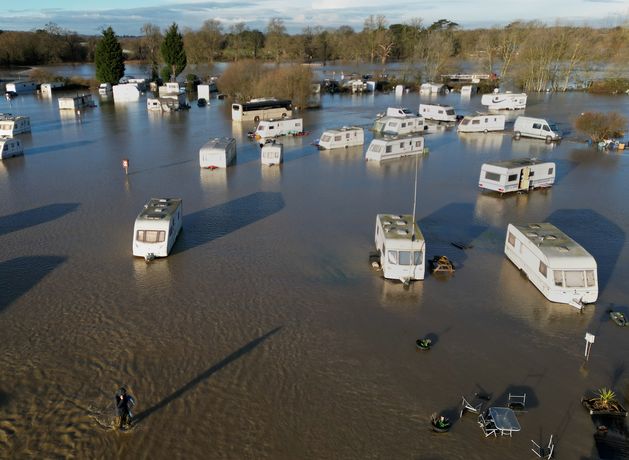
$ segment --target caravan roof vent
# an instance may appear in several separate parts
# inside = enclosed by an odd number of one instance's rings
[[[565,246],[559,246],[557,247],[558,251],[562,252],[566,253],[564,252],[569,252],[569,248]]]
[[[536,238],[534,237],[539,237],[539,234],[536,232],[528,232],[525,234],[529,237]]]
[[[393,223],[392,222],[388,220],[384,220],[383,223],[384,226],[389,226]]]
[[[394,223],[397,225],[402,226],[404,226],[408,223],[406,221],[402,220],[398,220]]]
[[[404,229],[397,229],[396,232],[397,234],[402,235],[407,235],[409,233],[408,230]]]
[[[535,229],[539,229],[542,227],[538,224],[531,224],[530,223],[529,228]]]
[[[547,240],[555,240],[557,239],[555,235],[549,234],[550,235],[546,235],[545,238]]]

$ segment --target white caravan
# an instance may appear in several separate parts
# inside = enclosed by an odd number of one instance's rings
[[[16,138],[8,137],[4,136],[0,136],[0,159],[4,159],[24,154],[24,150],[20,140]]]
[[[514,127],[514,137],[516,140],[522,137],[527,137],[543,139],[548,143],[554,141],[558,141],[562,139],[561,133],[555,124],[549,123],[545,119],[520,116],[515,120]]]
[[[286,119],[268,120],[264,120],[259,122],[255,132],[256,139],[278,137],[276,136],[295,135],[303,134],[303,122],[301,118],[284,118]]]
[[[261,151],[261,164],[270,166],[274,165],[278,165],[283,162],[283,146],[281,143],[271,142],[262,146]]]
[[[436,104],[419,104],[419,115],[426,119],[438,121],[451,122],[456,122],[456,114],[453,107],[451,106]]]
[[[70,97],[60,97],[58,100],[59,110],[75,110],[86,107],[95,107],[91,94],[85,94],[80,96]]]
[[[417,116],[410,109],[399,107],[401,108],[388,107],[385,114],[378,114],[378,118],[385,116],[402,118],[407,117],[412,117]]]
[[[463,118],[457,127],[457,131],[466,133],[473,132],[482,132],[486,133],[490,131],[503,131],[505,128],[505,116],[496,114],[480,114],[476,115],[468,115]]]
[[[427,127],[422,117],[412,116],[399,117],[385,116],[380,118],[379,118],[374,122],[373,129],[376,133],[395,135],[402,135],[419,132],[423,132]]]
[[[378,214],[376,218],[375,239],[375,244],[384,278],[389,279],[395,279],[404,282],[411,280],[423,280],[425,275],[425,243],[423,235],[411,215]]]
[[[112,91],[112,87],[110,83],[101,83],[98,88],[99,94],[103,95],[107,95],[111,93]]]
[[[580,309],[587,303],[596,302],[598,295],[597,264],[594,258],[585,249],[556,227],[549,223],[534,223],[521,225],[508,224],[504,251],[506,255],[515,265],[519,269],[524,271],[528,278],[546,298],[553,302],[569,304]]]
[[[411,135],[400,137],[386,137],[382,139],[373,139],[368,148],[366,154],[366,160],[379,161],[398,158],[405,156],[422,154],[424,150],[424,140],[423,136],[417,135]]]
[[[444,94],[447,92],[447,88],[442,84],[428,83],[424,83],[420,85],[420,95],[440,94]]]
[[[137,86],[132,84],[127,83],[125,84],[119,84],[112,87],[114,102],[122,102],[135,101],[139,100],[140,96],[140,91]]]
[[[212,169],[219,168],[226,168],[235,160],[237,152],[236,147],[236,140],[233,138],[224,137],[212,139],[202,146],[199,152],[199,163],[201,168],[208,168]]]
[[[15,116],[10,114],[6,114],[0,113],[0,136],[5,136],[12,137],[15,135],[23,133],[30,132],[31,130],[30,118],[27,116]]]
[[[517,159],[490,163],[485,163],[481,166],[481,170],[479,180],[479,188],[504,193],[519,191],[527,191],[531,189],[545,187],[551,187],[554,183],[556,172],[556,166],[554,162],[539,162],[534,159]]]
[[[486,106],[491,110],[517,110],[526,108],[527,97],[527,93],[512,93],[508,91],[501,94],[497,88],[492,94],[484,94],[481,99],[481,104]]]
[[[32,81],[18,81],[12,82],[6,84],[5,92],[21,93],[28,92],[32,92],[36,91],[37,87],[37,83]]]
[[[151,198],[135,220],[133,243],[133,255],[150,260],[155,257],[166,257],[170,251],[182,227],[182,200],[178,198]]]
[[[348,148],[354,146],[359,146],[364,144],[364,132],[363,128],[353,126],[348,127],[344,127],[337,129],[326,130],[322,134],[317,144],[320,149],[325,149]]]

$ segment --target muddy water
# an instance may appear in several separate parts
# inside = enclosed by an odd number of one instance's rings
[[[324,97],[322,110],[303,114],[310,136],[285,140],[285,163],[280,167],[260,167],[258,147],[245,138],[249,125],[231,124],[227,103],[213,100],[211,106],[174,114],[147,114],[145,100],[120,106],[106,100],[76,116],[58,113],[56,100],[21,96],[1,110],[30,115],[34,132],[22,136],[27,155],[0,163],[0,457],[153,458],[502,458],[530,458],[531,439],[541,442],[555,435],[558,458],[596,458],[593,423],[578,402],[586,390],[611,385],[623,400],[629,392],[626,358],[629,334],[609,321],[605,311],[613,304],[629,314],[627,230],[629,226],[629,160],[626,154],[602,154],[569,139],[556,146],[499,134],[458,136],[453,129],[432,129],[425,141],[431,152],[419,161],[418,221],[427,240],[427,259],[442,253],[459,267],[453,278],[430,277],[407,288],[380,278],[367,264],[377,212],[411,212],[414,169],[413,158],[377,165],[364,162],[361,148],[320,153],[309,144],[326,128],[352,124],[368,126],[376,113],[395,103],[417,109],[420,97],[412,94],[397,102],[389,95]],[[570,307],[548,303],[502,254],[506,223],[550,220],[584,245],[597,259],[602,290],[597,304],[580,314]],[[148,264],[131,256],[132,222],[144,203],[152,196],[179,196],[184,202],[184,229],[170,257]],[[519,417],[522,430],[511,438],[484,439],[471,413],[456,421],[450,433],[438,435],[428,429],[431,412],[457,413],[462,394],[492,393],[492,405],[503,405],[509,392],[526,392],[528,411]],[[524,156],[552,159],[557,162],[557,184],[550,190],[502,198],[476,190],[482,162]],[[531,97],[526,115],[544,115],[568,129],[574,115],[587,109],[628,111],[626,99],[566,94]],[[199,170],[198,149],[211,136],[232,135],[238,139],[238,164],[226,170]],[[126,434],[112,429],[112,394],[125,383],[138,399],[136,427]],[[478,96],[465,101],[451,94],[438,99],[468,114],[481,108]],[[587,331],[597,334],[589,364],[583,365],[584,335]],[[430,334],[434,349],[417,354],[413,341]],[[474,246],[464,252],[449,244],[454,240]],[[128,177],[120,167],[123,157],[131,160]]]

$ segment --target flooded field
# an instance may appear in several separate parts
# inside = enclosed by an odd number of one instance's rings
[[[442,125],[425,136],[429,154],[420,158],[417,217],[427,243],[427,258],[446,254],[458,268],[453,277],[430,277],[409,287],[382,279],[368,264],[377,212],[411,213],[415,161],[411,157],[378,165],[364,162],[364,148],[320,152],[310,144],[326,129],[346,125],[370,126],[376,114],[395,104],[418,110],[419,95],[324,96],[323,109],[302,113],[308,136],[284,139],[285,163],[280,167],[260,166],[258,146],[245,137],[254,125],[231,123],[228,101],[212,100],[210,106],[173,114],[147,113],[145,100],[123,104],[97,99],[97,108],[60,114],[55,95],[51,100],[28,94],[0,104],[0,111],[31,116],[32,134],[22,135],[26,156],[0,161],[0,424],[0,458],[311,458],[532,459],[531,438],[541,444],[554,434],[557,459],[595,459],[607,447],[594,441],[596,427],[579,402],[584,392],[605,386],[613,388],[622,402],[629,394],[627,359],[629,332],[613,324],[605,311],[612,306],[629,314],[629,253],[625,236],[629,226],[629,157],[624,153],[600,153],[578,142],[574,132],[558,145],[497,134],[460,135]],[[582,313],[569,306],[549,303],[502,253],[508,222],[551,221],[583,245],[598,260],[600,299]],[[149,197],[182,197],[185,226],[170,256],[148,264],[130,255],[134,220]],[[531,156],[557,162],[557,179],[553,189],[503,197],[477,190],[482,162]],[[457,419],[461,396],[472,397],[476,392],[491,393],[491,405],[504,405],[510,393],[527,393],[527,412],[518,416],[522,431],[510,437],[484,438],[472,413]],[[526,114],[552,119],[568,131],[576,114],[588,110],[629,112],[627,97],[598,97],[575,93],[530,96]],[[237,164],[225,170],[200,170],[197,151],[212,136],[234,136],[238,144]],[[113,394],[124,383],[138,399],[135,428],[123,434],[112,428]],[[464,114],[481,110],[480,97],[438,96]],[[448,434],[433,433],[428,422],[433,411],[450,415],[455,423]],[[431,352],[415,352],[415,339],[429,335],[434,342]],[[585,332],[597,335],[588,364],[583,359]],[[454,240],[474,246],[464,251],[451,245]],[[127,177],[120,164],[126,157],[131,162]]]

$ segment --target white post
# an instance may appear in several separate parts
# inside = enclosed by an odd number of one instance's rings
[[[585,354],[586,362],[589,358],[590,352],[591,351],[591,347],[595,340],[595,335],[594,335],[590,333],[586,333],[585,337],[586,345],[585,350]]]

